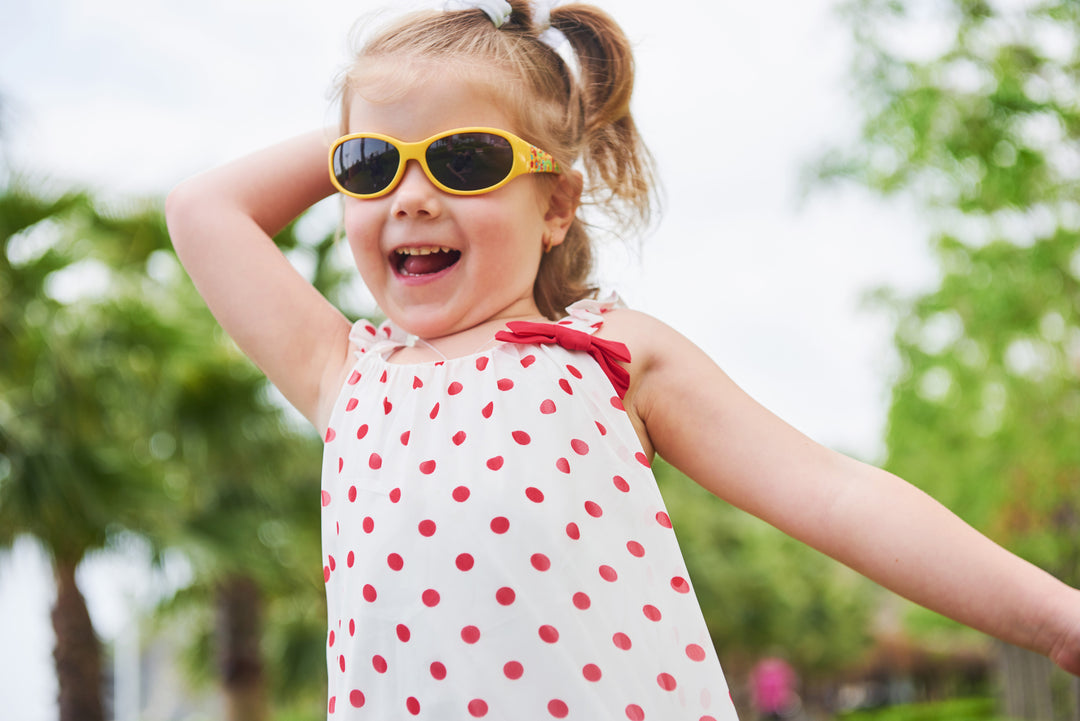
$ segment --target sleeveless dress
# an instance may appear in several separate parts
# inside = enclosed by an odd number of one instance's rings
[[[620,400],[616,342],[598,351],[592,338],[615,299],[578,301],[559,324],[519,324],[526,332],[498,334],[502,342],[491,350],[445,361],[406,365],[386,361],[408,339],[392,324],[355,323],[351,336],[358,360],[335,405],[326,435],[322,479],[322,534],[328,613],[329,719],[537,720],[734,721],[735,710],[648,461]],[[557,329],[562,335],[554,343],[536,331]]]

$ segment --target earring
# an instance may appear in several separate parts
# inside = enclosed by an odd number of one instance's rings
[[[548,254],[552,250],[553,246],[550,235],[545,233],[542,239],[542,245],[544,254]]]

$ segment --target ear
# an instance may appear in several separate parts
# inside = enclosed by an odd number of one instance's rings
[[[556,182],[550,186],[551,189],[546,198],[546,211],[544,215],[545,233],[545,249],[561,244],[576,216],[576,212],[579,206],[583,187],[583,176],[579,171],[571,170],[559,174]]]

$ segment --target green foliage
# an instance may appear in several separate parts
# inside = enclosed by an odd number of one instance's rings
[[[887,468],[921,485],[977,527],[1073,585],[1080,581],[1080,378],[1080,203],[1080,5],[1074,2],[996,3],[957,0],[932,2],[856,0],[845,9],[859,41],[855,75],[866,112],[861,140],[851,152],[834,154],[823,163],[823,177],[852,179],[883,194],[906,194],[921,203],[934,230],[932,248],[941,268],[938,287],[914,299],[889,301],[898,321],[895,343],[902,369],[893,389],[887,434]],[[937,38],[936,42],[904,42],[913,38]]]
[[[782,655],[799,668],[802,676],[819,678],[852,664],[867,647],[873,603],[873,585],[817,552],[712,495],[670,466],[658,460],[654,467],[714,643],[728,669],[746,668],[765,655]]]
[[[968,699],[954,699],[932,703],[897,705],[879,709],[847,713],[840,716],[841,721],[1006,721],[997,714],[996,701],[991,698],[972,698]]]

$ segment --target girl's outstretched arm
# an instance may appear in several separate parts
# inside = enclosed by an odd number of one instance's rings
[[[1006,641],[1044,653],[1068,671],[1080,676],[1080,593],[993,543],[917,488],[891,474],[824,448],[789,426],[741,391],[708,356],[674,330],[647,316],[629,311],[610,312],[601,334],[627,342],[633,356],[627,406],[645,441],[667,460],[715,494],[911,600]]]
[[[220,324],[296,408],[321,431],[325,423],[347,359],[349,322],[290,265],[271,238],[303,211],[335,191],[328,178],[326,161],[330,131],[319,130],[281,143],[184,181],[171,192],[166,203],[166,219],[177,254]]]

